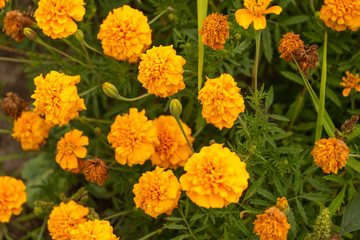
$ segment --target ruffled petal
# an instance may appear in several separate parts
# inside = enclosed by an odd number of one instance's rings
[[[269,14],[273,13],[278,15],[282,12],[282,8],[279,6],[273,6],[269,8],[265,11],[264,15],[265,14]]]
[[[245,9],[240,9],[236,11],[235,16],[236,20],[238,24],[246,29],[247,29],[252,22],[253,22],[255,17],[251,14],[249,10]]]

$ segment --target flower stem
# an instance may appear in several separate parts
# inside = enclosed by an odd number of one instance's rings
[[[131,210],[125,211],[117,213],[102,219],[103,220],[107,220],[120,216],[125,215],[134,211],[133,209]]]
[[[104,55],[102,52],[92,47],[88,44],[87,45],[86,41],[83,41],[84,45],[84,46],[93,51],[99,54]]]
[[[80,98],[81,97],[82,97],[93,91],[102,86],[102,84],[100,84],[98,85],[93,87],[89,89],[84,92],[78,94]]]
[[[28,63],[30,64],[34,62],[33,60],[24,59],[18,58],[12,58],[4,57],[0,57],[0,61],[14,62],[23,63]],[[42,64],[51,64],[55,63],[55,61],[41,61]]]
[[[238,119],[246,134],[249,138],[251,138],[250,133],[249,133],[247,128],[243,120],[242,121],[242,117],[239,115],[238,114]]]
[[[327,39],[328,37],[327,30],[325,30],[324,39],[323,59],[322,68],[321,82],[320,89],[319,108],[317,121],[316,128],[315,141],[319,140],[321,137],[325,108],[325,92],[327,76]]]
[[[150,21],[147,23],[150,25],[153,23],[165,13],[170,9],[168,8],[167,8],[161,12]]]
[[[192,152],[192,153],[196,153],[195,152],[190,142],[189,141],[183,128],[179,117],[174,117],[176,120],[183,134],[183,135],[185,138]]]
[[[142,237],[139,239],[137,240],[146,240],[153,236],[157,234],[160,234],[164,229],[164,227],[163,227],[161,228],[160,228],[148,234],[143,237]]]
[[[126,98],[119,95],[116,97],[116,99],[129,102],[136,101],[148,96],[152,94],[148,93],[146,93],[146,94],[133,98]]]
[[[198,24],[198,92],[201,90],[202,84],[203,65],[204,59],[204,45],[202,41],[202,37],[200,33],[199,32],[202,27],[204,19],[206,18],[208,5],[208,0],[197,0],[197,4]]]
[[[348,154],[349,157],[353,157],[360,158],[360,155],[358,154]]]
[[[13,132],[11,130],[5,129],[0,129],[0,133],[10,134]]]
[[[255,114],[257,114],[258,106],[258,91],[257,87],[258,73],[259,57],[260,47],[260,42],[261,34],[260,30],[255,30],[255,35],[256,49],[254,66],[253,71],[252,84],[251,86],[254,90],[255,97],[254,101],[255,105]]]
[[[41,240],[45,230],[46,224],[47,226],[47,221],[48,217],[45,217],[45,218],[42,225],[41,229],[38,236],[37,240]]]
[[[86,116],[80,116],[76,118],[81,121],[91,122],[100,123],[107,124],[111,124],[112,122],[108,120],[99,119],[84,117]]]

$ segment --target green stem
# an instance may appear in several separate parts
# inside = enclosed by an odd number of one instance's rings
[[[360,158],[360,155],[358,154],[348,154],[349,157],[353,157]]]
[[[187,226],[188,229],[190,234],[194,240],[198,240],[197,239],[194,235],[192,231],[190,226],[187,221],[182,210],[182,208],[179,208],[179,212],[181,215],[183,219],[183,220]]]
[[[89,89],[84,92],[78,94],[79,97],[82,97],[93,91],[102,86],[102,84],[95,86]]]
[[[135,210],[127,210],[129,211],[125,211],[117,213],[102,219],[103,220],[107,220],[120,216],[125,215],[134,211]]]
[[[164,227],[160,228],[148,234],[143,237],[142,237],[139,239],[137,240],[144,240],[148,239],[153,236],[157,234],[160,234],[164,229]]]
[[[23,63],[28,63],[30,64],[35,62],[33,60],[24,59],[16,58],[0,57],[0,61],[14,62]],[[52,64],[56,62],[54,61],[41,61],[42,65],[43,64]],[[36,61],[36,62],[40,62],[40,61]]]
[[[200,134],[207,124],[206,123],[202,123],[200,127],[198,129],[192,136],[194,138],[195,138]]]
[[[197,0],[197,4],[198,24],[198,92],[201,90],[202,84],[203,65],[204,59],[204,45],[202,41],[202,37],[200,33],[199,32],[202,27],[204,19],[206,18],[208,5],[208,0]]]
[[[0,129],[0,133],[11,134],[12,132],[12,130],[2,129]]]
[[[170,9],[167,8],[161,12],[155,17],[150,21],[147,23],[150,25],[153,23],[165,13]]]
[[[61,40],[71,47],[73,49],[83,56],[84,56],[84,52],[83,52],[77,47],[73,44],[67,39],[63,38],[61,38]]]
[[[83,40],[84,46],[93,51],[99,54],[104,55],[102,52],[94,48],[89,45],[84,41]]]
[[[90,57],[86,47],[85,48],[84,40],[82,41],[79,40],[80,45],[81,43],[82,48],[85,53],[85,56],[89,65],[90,68],[95,75],[103,82],[104,82],[102,78],[98,72],[93,68],[93,65]]]
[[[195,152],[190,142],[189,141],[183,128],[179,117],[174,117],[176,120],[183,134],[183,135],[185,138],[192,152],[192,153],[196,153]]]
[[[298,112],[302,102],[307,89],[305,84],[304,87],[302,91],[302,93],[298,102],[295,109],[294,114],[291,121],[289,128],[289,130],[291,130],[296,119],[298,114]]]
[[[253,70],[252,85],[253,90],[254,88],[255,98],[254,102],[255,104],[255,114],[257,114],[258,106],[258,91],[257,87],[258,73],[259,57],[260,49],[260,42],[261,34],[260,30],[255,30],[255,35],[256,49],[254,66]]]
[[[354,111],[355,109],[355,93],[353,90],[350,94],[351,106],[351,110]]]
[[[238,119],[245,132],[249,139],[250,137],[251,139],[250,133],[249,133],[247,128],[243,120],[242,121],[242,117],[239,115],[238,114]]]
[[[100,119],[90,118],[82,116],[80,116],[76,118],[81,121],[92,122],[98,123],[111,124],[112,122],[112,121]]]
[[[47,221],[48,217],[45,218],[40,231],[38,236],[37,240],[41,240],[45,230],[46,224],[47,226]]]
[[[136,101],[148,96],[152,94],[148,93],[146,93],[146,94],[133,98],[126,98],[119,95],[116,97],[116,99],[129,102]]]
[[[319,140],[321,138],[323,123],[325,108],[325,92],[327,76],[327,39],[328,37],[327,30],[325,30],[324,39],[323,59],[322,68],[321,82],[320,89],[319,108],[317,122],[316,128],[315,141]]]
[[[360,51],[356,53],[349,61],[349,62],[353,62],[360,54]]]

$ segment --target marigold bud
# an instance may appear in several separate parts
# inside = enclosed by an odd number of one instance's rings
[[[288,211],[289,207],[287,199],[284,197],[280,197],[282,198],[277,198],[276,207],[280,209],[282,211],[286,213]]]
[[[170,111],[171,115],[175,117],[175,118],[179,118],[182,112],[182,106],[179,100],[177,99],[172,99],[170,103]]]
[[[26,27],[25,29],[24,27],[24,34],[28,39],[32,40],[36,40],[38,37],[37,33],[33,30],[30,28]]]
[[[117,99],[119,97],[119,93],[116,87],[112,84],[108,82],[105,82],[103,85],[103,90],[104,94],[112,98],[116,98]]]
[[[84,34],[82,30],[78,29],[75,34],[76,39],[80,42],[82,42],[84,39]]]

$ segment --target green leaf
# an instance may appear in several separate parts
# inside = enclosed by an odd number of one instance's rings
[[[360,134],[360,128],[357,129],[351,134],[350,135],[347,139],[346,141],[348,141],[346,142],[350,141],[356,137],[358,137]]]
[[[325,201],[329,200],[329,196],[326,194],[318,192],[319,193],[308,193],[301,196],[298,197],[300,197],[311,201],[318,202],[327,202]]]
[[[360,229],[360,193],[357,193],[354,197],[349,203],[344,212],[341,224],[341,227],[340,234],[343,235],[350,232],[355,231]]]
[[[281,121],[289,121],[289,119],[287,117],[279,115],[274,114],[270,114],[269,117],[270,118],[271,118]]]
[[[325,175],[327,176],[322,177],[326,180],[335,182],[343,184],[347,184],[347,181],[342,178],[341,178],[337,175]]]
[[[296,201],[297,207],[299,211],[300,215],[303,219],[306,225],[308,225],[308,219],[306,215],[305,211],[300,201],[296,198]]]
[[[351,167],[352,168],[356,171],[360,173],[360,162],[357,160],[351,157],[350,156],[347,162],[347,166]]]
[[[262,188],[261,188],[259,189],[258,189],[257,193],[270,200],[275,202],[276,201],[276,197],[270,192]]]
[[[324,180],[321,181],[320,179],[308,178],[306,180],[314,187],[318,190],[321,191],[328,192],[332,192],[332,191],[326,184]]]
[[[297,231],[297,223],[294,216],[293,212],[291,208],[289,208],[289,211],[287,215],[289,222],[291,225],[290,231],[292,231],[292,232],[296,237],[297,233],[296,235]]]
[[[337,95],[328,87],[326,87],[326,97],[330,100],[336,105],[339,107],[341,107],[341,103]]]
[[[268,111],[270,107],[273,102],[274,98],[274,94],[273,87],[272,85],[268,92],[267,97],[265,101],[265,111]]]
[[[265,180],[266,172],[264,172],[262,176],[259,178],[253,183],[251,185],[246,192],[244,199],[244,201],[251,197],[251,196],[255,194],[256,190],[259,189],[264,180]]]
[[[273,50],[272,46],[271,35],[269,29],[270,28],[265,28],[265,30],[263,30],[263,35],[262,39],[263,45],[263,49],[266,60],[270,63],[271,63],[272,59]]]
[[[296,74],[292,72],[285,71],[281,71],[281,74],[288,79],[294,82],[300,84],[298,85],[302,85],[304,84],[301,78],[302,77],[300,77]]]
[[[185,226],[176,224],[174,223],[170,223],[172,224],[165,224],[164,227],[168,229],[175,229],[182,230],[187,229]]]
[[[286,20],[286,21],[282,24],[286,26],[295,24],[305,22],[309,20],[310,18],[309,16],[305,15],[299,15],[297,16],[291,17]]]
[[[171,240],[180,240],[187,239],[191,237],[191,234],[183,234],[181,235],[180,235],[174,238],[169,239]]]
[[[280,194],[281,196],[285,196],[285,192],[283,187],[281,183],[280,176],[279,174],[274,173],[273,176],[273,181],[275,186],[277,190]]]
[[[332,216],[333,216],[338,209],[340,208],[342,203],[343,203],[347,186],[345,185],[337,196],[331,203],[329,207],[331,217]]]
[[[300,148],[290,147],[278,147],[277,150],[280,153],[290,153],[295,154],[300,153],[304,150]]]

